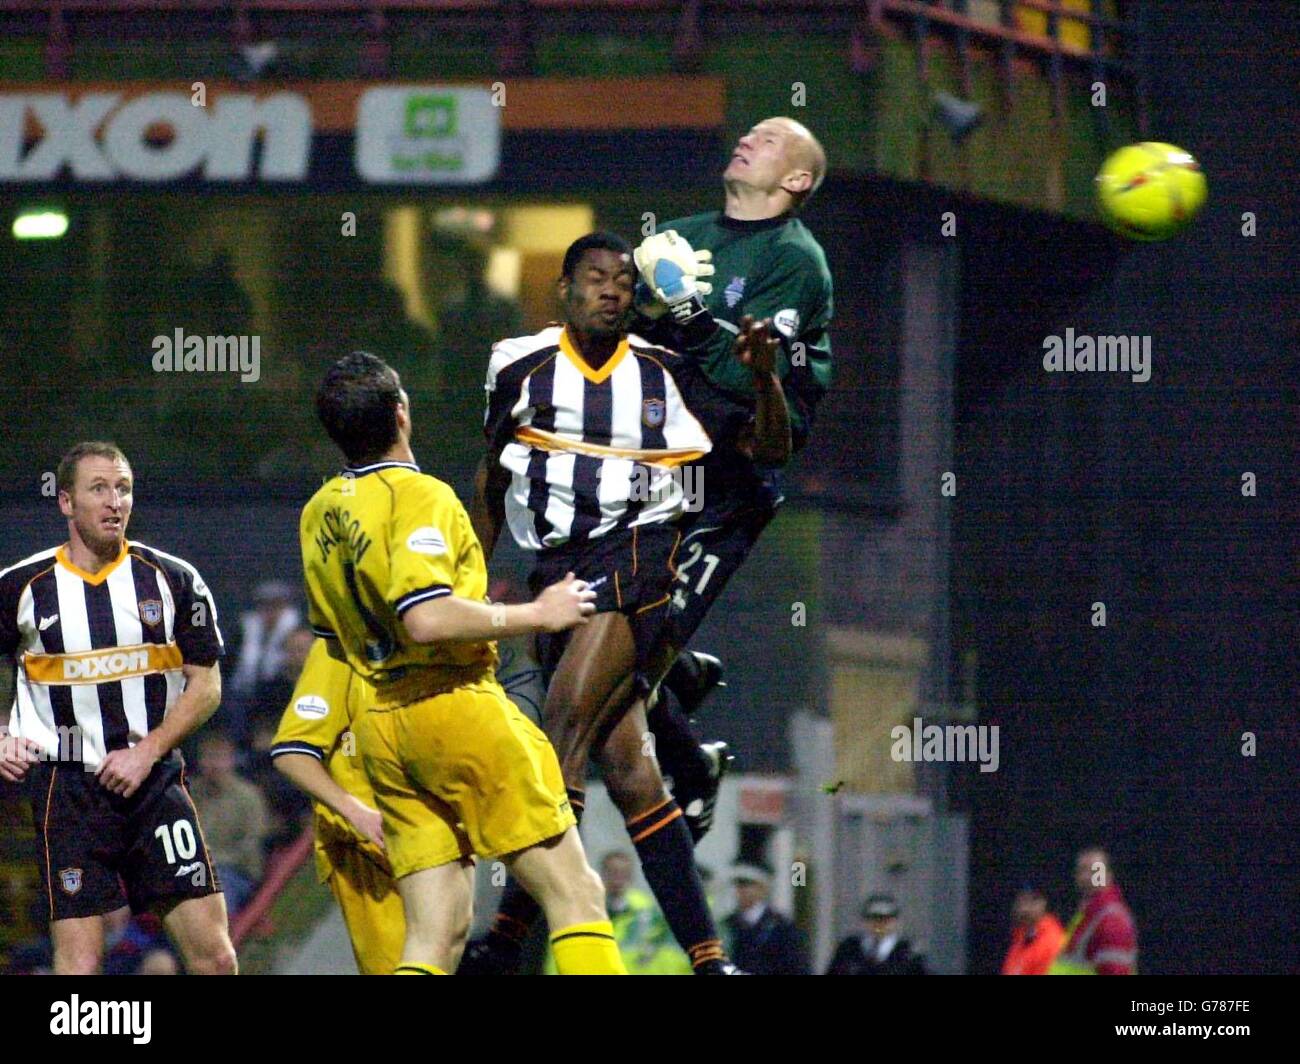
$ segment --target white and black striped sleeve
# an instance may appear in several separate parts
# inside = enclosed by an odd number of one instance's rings
[[[7,658],[15,656],[19,647],[20,635],[17,620],[19,601],[22,591],[30,575],[17,566],[0,575],[0,657]]]
[[[153,553],[169,584],[175,604],[174,640],[180,649],[185,663],[206,667],[215,664],[225,653],[223,639],[220,632],[215,602],[205,582],[193,567],[181,559],[155,550]]]
[[[530,374],[558,352],[558,346],[554,344],[545,345],[530,351],[521,347],[519,340],[506,340],[494,345],[486,381],[487,403],[484,426],[485,441],[489,455],[495,457],[513,438],[516,427],[516,408],[522,396],[524,386]]]

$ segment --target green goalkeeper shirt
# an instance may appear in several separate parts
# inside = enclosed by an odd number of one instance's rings
[[[741,317],[748,314],[756,320],[770,318],[781,340],[777,369],[785,392],[795,448],[802,446],[811,430],[815,407],[831,380],[831,352],[828,326],[833,313],[831,277],[823,249],[801,221],[789,214],[757,221],[735,220],[715,211],[666,222],[658,230],[675,230],[695,248],[713,252],[712,293],[703,300],[718,326],[703,342],[676,348],[695,355],[711,381],[752,408],[754,396],[751,373],[732,353]]]

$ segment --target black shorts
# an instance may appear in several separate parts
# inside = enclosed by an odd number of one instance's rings
[[[533,596],[571,571],[596,591],[596,612],[621,612],[629,618],[636,647],[636,687],[638,695],[648,692],[645,676],[667,615],[675,573],[675,558],[681,533],[677,525],[658,523],[617,530],[576,545],[566,545],[540,552],[528,582]],[[568,643],[570,631],[537,634],[536,655],[548,686]]]
[[[165,911],[177,902],[220,892],[220,886],[201,832],[194,804],[184,786],[183,762],[177,753],[157,763],[138,791],[126,799],[105,789],[94,774],[78,764],[41,762],[31,791],[38,857],[51,920],[103,915],[129,904],[133,912]]]
[[[682,541],[677,554],[677,577],[673,590],[668,619],[662,629],[663,638],[679,648],[685,648],[734,573],[741,567],[762,532],[774,516],[783,499],[774,473],[746,476],[711,489],[706,468],[703,497],[705,505],[698,512],[688,515],[682,529]]]

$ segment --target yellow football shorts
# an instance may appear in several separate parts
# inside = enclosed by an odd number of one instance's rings
[[[383,819],[388,856],[397,879],[474,854],[490,859],[527,848],[560,834],[575,824],[556,754],[544,734],[512,704],[495,679],[484,679],[398,707],[372,706],[357,727],[359,749]]]
[[[401,959],[405,935],[404,908],[394,878],[387,870],[356,846],[340,844],[327,846],[326,853],[331,869],[328,882],[343,915],[359,972],[364,975],[389,975]]]

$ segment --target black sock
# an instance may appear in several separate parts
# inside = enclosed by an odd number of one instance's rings
[[[711,775],[712,762],[701,750],[699,741],[692,728],[689,719],[666,689],[661,686],[655,706],[647,713],[647,722],[655,741],[655,752],[663,774],[673,778],[675,792],[703,787]]]
[[[520,949],[532,926],[541,914],[540,907],[514,877],[509,876],[488,934],[489,939],[496,939],[499,944]]]
[[[488,934],[505,944],[520,948],[532,926],[542,914],[540,906],[514,877],[509,876],[497,912]],[[580,823],[585,806],[585,791],[568,787],[567,794],[576,819]]]
[[[677,803],[670,799],[627,821],[627,828],[639,856],[643,872],[675,937],[695,965],[724,957],[720,940],[695,862],[693,843]]]

